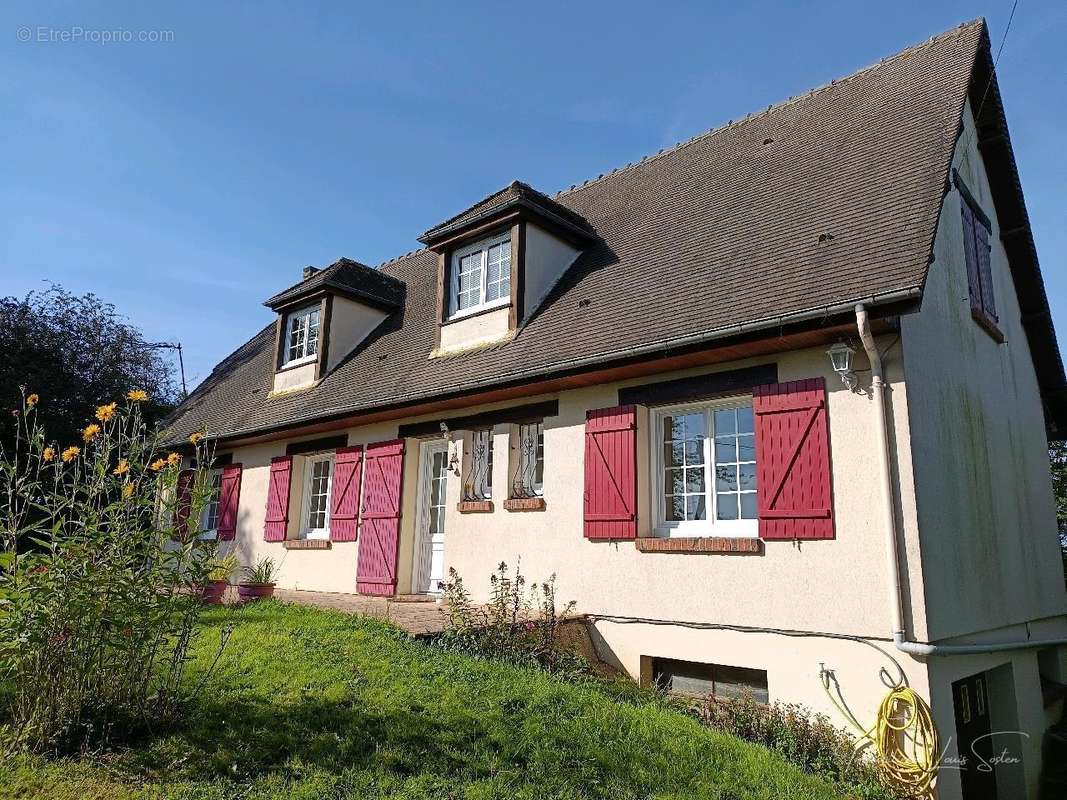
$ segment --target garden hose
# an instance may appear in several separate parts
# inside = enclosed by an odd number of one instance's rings
[[[831,680],[836,681],[829,670],[822,669],[820,675],[825,692],[834,705],[862,736],[858,749],[869,744],[874,747],[880,773],[889,785],[919,800],[932,800],[940,753],[939,738],[930,707],[922,697],[904,683],[894,684],[880,705],[874,725],[865,729],[847,707],[830,689]]]

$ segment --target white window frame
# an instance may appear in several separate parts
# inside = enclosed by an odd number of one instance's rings
[[[298,309],[286,315],[284,329],[283,356],[282,367],[290,367],[313,362],[317,359],[322,335],[322,322],[320,305],[316,304]],[[291,341],[293,334],[292,325],[293,321],[302,317],[304,318],[302,325],[304,355],[290,360]],[[308,337],[310,330],[310,320],[313,313],[319,313],[314,351],[308,352]]]
[[[509,305],[511,301],[510,272],[509,275],[509,291],[501,297],[486,302],[488,278],[488,251],[493,247],[511,241],[511,232],[507,231],[485,239],[454,251],[451,256],[450,283],[448,306],[450,320],[461,318],[490,309]],[[458,309],[460,260],[481,251],[481,277],[478,303],[462,310]],[[511,255],[509,249],[509,260]]]
[[[328,453],[317,453],[305,456],[304,463],[303,492],[302,497],[299,539],[328,539],[329,535],[332,500],[332,487],[335,464],[335,455],[332,451]],[[325,525],[321,528],[310,528],[308,524],[309,520],[312,480],[315,464],[325,462],[330,464],[329,477],[327,483],[325,515]]]
[[[706,537],[711,536],[749,538],[758,537],[758,519],[717,520],[717,494],[715,490],[714,431],[714,411],[753,405],[750,394],[714,400],[658,407],[650,411],[650,460],[652,471],[652,504],[655,535],[661,537]],[[707,435],[704,442],[705,490],[706,497],[705,510],[707,520],[670,521],[666,519],[663,423],[664,417],[704,410],[707,414]]]
[[[207,472],[207,490],[212,489],[217,478],[218,484],[217,492],[213,498],[207,497],[200,514],[198,538],[202,540],[216,540],[218,536],[218,524],[221,511],[220,506],[222,473],[222,469],[213,469]],[[207,527],[212,505],[215,509],[215,526]]]

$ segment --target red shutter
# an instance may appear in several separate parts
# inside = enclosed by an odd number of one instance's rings
[[[585,451],[584,536],[596,540],[636,539],[636,407],[631,405],[587,411]]]
[[[975,235],[975,245],[978,275],[981,287],[981,302],[984,311],[993,323],[997,321],[991,270],[991,254],[989,240],[989,231],[981,221],[976,219],[974,223]]]
[[[404,441],[399,439],[366,446],[361,513],[362,534],[360,538],[357,571],[357,590],[362,594],[386,596],[395,594],[402,495]]]
[[[195,472],[187,469],[179,472],[176,482],[176,501],[174,522],[175,536],[184,538],[188,532],[188,521],[191,511],[192,491]]]
[[[760,537],[766,540],[834,539],[828,423],[825,383],[823,377],[805,380],[760,386],[753,389],[753,405],[757,454],[757,499]]]
[[[264,532],[264,540],[272,542],[284,541],[287,535],[290,487],[292,468],[292,456],[281,456],[273,458],[271,462]]]
[[[242,469],[241,463],[227,465],[223,467],[220,484],[218,528],[218,539],[224,541],[234,540],[237,526]]]
[[[330,539],[334,541],[356,541],[358,532],[358,521],[363,461],[363,446],[339,448],[336,454],[331,490]]]

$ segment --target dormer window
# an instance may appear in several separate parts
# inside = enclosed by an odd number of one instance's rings
[[[456,317],[507,304],[511,298],[511,235],[509,231],[494,237],[483,240],[455,251],[452,258],[450,307],[449,317]]]
[[[308,362],[315,360],[318,352],[320,321],[320,306],[316,305],[292,312],[287,319],[286,329],[287,333],[284,366],[291,366]]]

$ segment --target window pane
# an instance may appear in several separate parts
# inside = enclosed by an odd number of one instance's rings
[[[666,497],[666,515],[667,521],[683,521],[685,518],[685,496]]]
[[[738,460],[742,462],[754,462],[756,459],[754,436],[750,435],[743,435],[738,437]]]
[[[737,459],[736,444],[737,440],[733,437],[729,437],[724,439],[719,438],[715,440],[715,458],[717,463],[730,462],[735,462]]]
[[[716,467],[716,487],[718,491],[736,491],[738,487],[737,472],[737,467],[734,465],[721,465]]]
[[[721,409],[714,412],[714,418],[715,434],[718,436],[726,434],[732,434],[736,432],[736,415],[734,409]]]
[[[755,464],[742,465],[738,468],[739,478],[739,488],[742,490],[756,490],[756,471]]]
[[[747,493],[741,495],[741,519],[757,519],[756,502],[756,493]]]
[[[705,488],[704,471],[703,466],[698,468],[685,470],[686,486],[686,491],[691,493],[696,492],[703,494]]]
[[[717,518],[720,520],[734,520],[738,519],[738,495],[734,494],[720,494],[717,495]]]
[[[737,409],[737,429],[739,433],[749,433],[753,432],[753,413],[750,405]]]
[[[704,412],[696,412],[685,415],[685,438],[689,439],[698,438],[703,438],[706,434],[706,416]]]
[[[706,514],[705,509],[706,501],[704,495],[690,495],[686,497],[687,505],[687,519],[692,520],[706,520]]]
[[[684,427],[676,424],[672,416],[665,416],[663,419],[663,435],[664,441],[669,441],[676,439],[684,438]]]
[[[686,465],[700,465],[704,463],[703,442],[701,439],[696,441],[687,441],[685,444],[685,461]]]
[[[683,494],[685,490],[684,469],[667,469],[665,472],[665,480],[664,485],[666,494]]]
[[[682,466],[684,463],[684,444],[680,442],[668,443],[664,445],[664,453],[665,465],[670,466]]]

